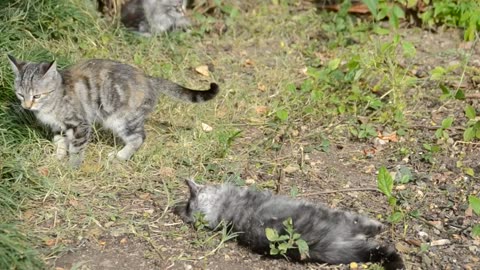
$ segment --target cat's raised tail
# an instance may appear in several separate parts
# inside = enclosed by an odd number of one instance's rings
[[[162,79],[158,78],[156,82],[157,84],[156,88],[162,93],[167,95],[178,99],[183,101],[195,103],[205,102],[214,98],[219,92],[219,86],[215,83],[210,83],[210,89],[206,90],[198,90],[190,89],[175,83]]]

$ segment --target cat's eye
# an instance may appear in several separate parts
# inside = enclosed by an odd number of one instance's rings
[[[33,95],[33,99],[38,99],[42,96],[39,94],[35,95]]]

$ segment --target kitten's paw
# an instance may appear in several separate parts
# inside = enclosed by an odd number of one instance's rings
[[[62,160],[66,157],[68,153],[67,153],[66,149],[57,148],[55,155],[56,159],[58,160]]]
[[[127,161],[130,157],[131,155],[125,152],[121,151],[119,151],[116,156],[117,159],[121,161]]]
[[[73,168],[79,168],[82,163],[83,159],[83,157],[81,155],[77,154],[71,154],[69,158],[69,165]]]

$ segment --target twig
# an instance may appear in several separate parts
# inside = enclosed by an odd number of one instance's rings
[[[475,93],[477,94],[469,94],[465,95],[465,98],[468,99],[480,99],[480,93]]]
[[[373,187],[365,187],[361,188],[350,188],[333,190],[329,190],[316,192],[300,194],[297,196],[312,196],[317,195],[334,193],[347,192],[367,191],[378,192],[382,193],[381,192],[379,189]]]

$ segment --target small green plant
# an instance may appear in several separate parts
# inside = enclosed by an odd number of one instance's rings
[[[208,226],[208,222],[205,219],[204,214],[200,212],[196,212],[195,214],[194,212],[194,218],[195,220],[194,227],[197,231],[201,231],[202,230]]]
[[[405,215],[403,211],[397,207],[397,199],[392,193],[394,185],[394,181],[393,178],[386,168],[383,165],[379,170],[377,180],[377,184],[378,188],[387,198],[389,204],[392,208],[392,212],[388,218],[388,221],[392,223],[396,223],[403,219]]]
[[[463,136],[465,141],[471,141],[474,139],[480,139],[480,119],[477,119],[476,111],[474,107],[468,104],[465,108],[465,114],[468,119],[467,126],[464,132]]]
[[[362,124],[357,128],[353,128],[351,129],[351,133],[359,139],[365,139],[372,138],[376,136],[377,136],[377,132],[373,126],[369,124]]]
[[[400,19],[405,19],[405,14],[403,10],[397,3],[404,1],[400,1],[370,0],[362,0],[367,6],[372,14],[375,20],[378,21],[382,20],[387,17],[388,17],[390,25],[394,28],[398,28]]]
[[[438,0],[434,1],[426,0],[422,0],[428,4],[431,2],[431,4],[426,11],[422,14],[420,16],[424,24],[431,26],[437,24],[441,24],[453,27],[459,27],[464,28],[464,40],[471,41],[475,39],[475,35],[480,29],[480,17],[477,15],[480,14],[480,5],[478,1],[474,0],[457,0],[453,1],[449,0]]]
[[[480,198],[473,195],[470,195],[468,199],[469,201],[469,205],[473,210],[476,215],[480,217]],[[472,236],[477,237],[479,237],[480,235],[480,224],[475,224],[472,229]]]
[[[309,253],[309,249],[308,245],[306,241],[302,239],[300,234],[295,232],[293,226],[293,222],[290,217],[283,222],[284,228],[287,234],[279,235],[278,231],[272,228],[266,228],[265,233],[267,238],[270,242],[270,255],[279,255],[286,256],[287,251],[290,249],[298,249],[302,260],[307,258]]]
[[[452,116],[448,117],[443,120],[440,128],[436,130],[435,135],[436,138],[439,139],[447,139],[449,138],[448,131],[447,131],[451,126],[454,120]]]
[[[431,145],[426,143],[422,145],[425,151],[426,149],[426,152],[421,154],[421,156],[422,160],[431,164],[433,164],[435,160],[434,158],[434,154],[439,152],[441,150],[440,146],[436,145]]]

